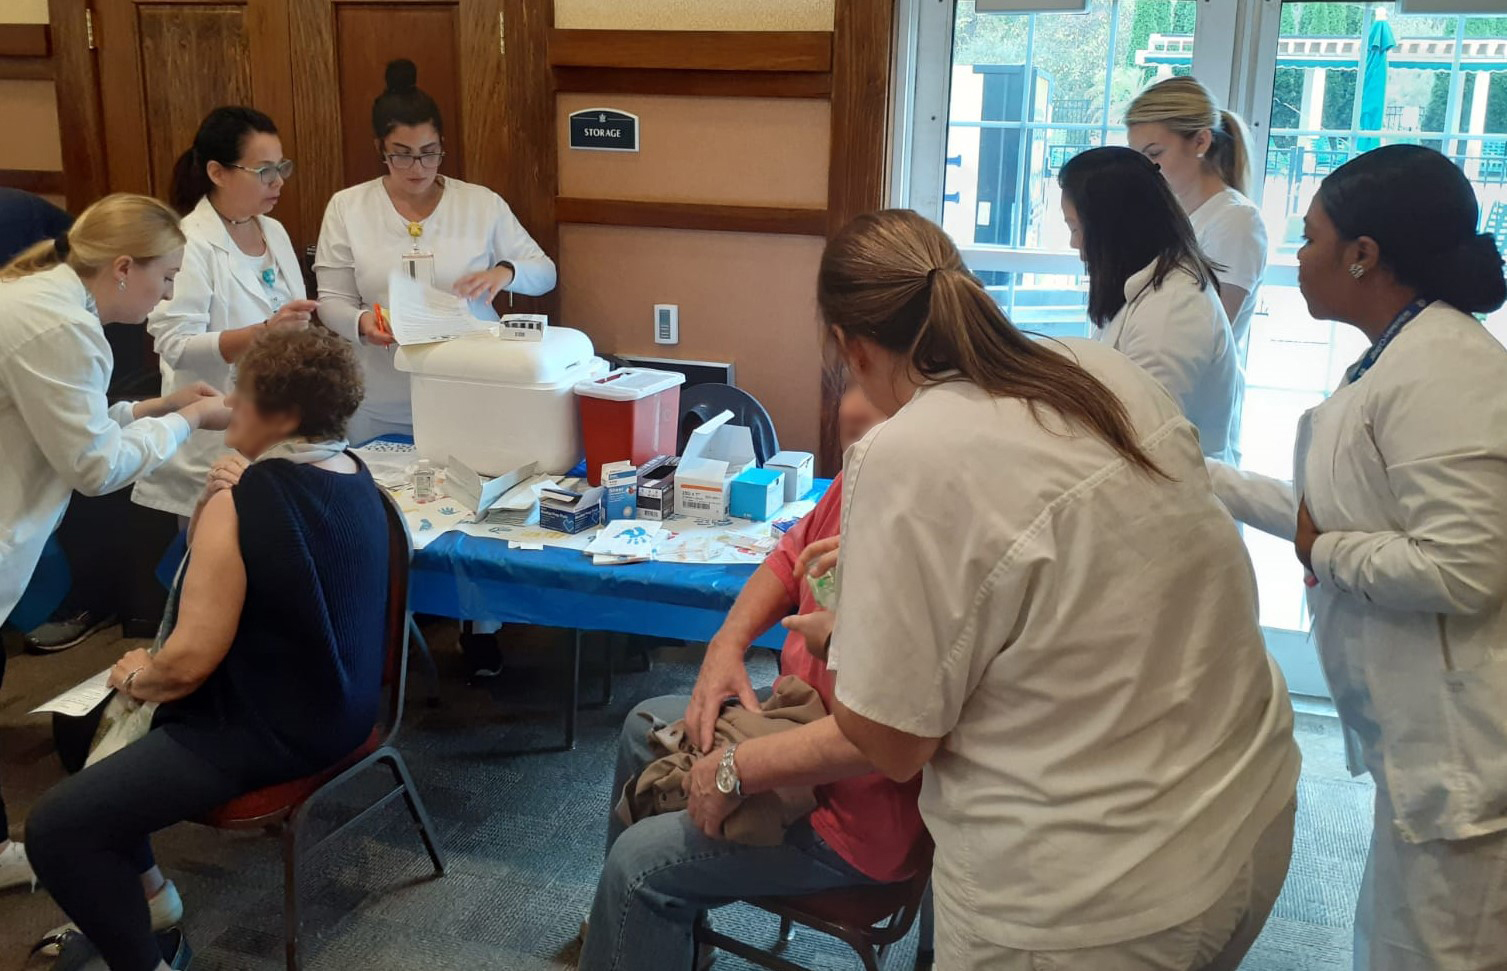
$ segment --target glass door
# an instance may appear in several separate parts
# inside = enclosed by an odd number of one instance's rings
[[[1243,467],[1283,478],[1290,478],[1297,416],[1323,399],[1365,347],[1365,339],[1351,327],[1311,319],[1297,287],[1296,262],[1303,216],[1324,176],[1356,155],[1380,145],[1411,142],[1440,150],[1456,161],[1475,184],[1482,211],[1482,231],[1496,234],[1500,245],[1507,243],[1507,16],[1417,16],[1398,14],[1393,3],[1287,1],[1274,11],[1278,22],[1264,25],[1257,88],[1272,94],[1250,112],[1257,131],[1265,130],[1264,168],[1258,165],[1259,197],[1270,240],[1269,266],[1252,326],[1242,430]],[[1311,643],[1302,578],[1290,544],[1254,531],[1246,532],[1261,591],[1262,624],[1295,693],[1326,695]],[[1485,322],[1498,338],[1507,340],[1507,312],[1499,312]]]

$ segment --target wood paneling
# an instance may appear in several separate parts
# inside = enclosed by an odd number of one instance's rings
[[[858,215],[884,206],[887,197],[888,131],[895,0],[836,0],[833,48],[831,157],[829,166],[828,235],[834,234]],[[834,380],[823,381],[819,470],[830,475],[842,466],[836,430],[836,414],[840,393]]]
[[[245,6],[154,4],[137,6],[137,25],[142,68],[141,81],[142,101],[146,119],[145,141],[149,154],[147,192],[165,198],[169,191],[173,167],[180,154],[191,146],[203,117],[216,106],[228,104],[250,104],[254,102]],[[115,146],[111,147],[113,166]]]
[[[0,56],[17,57],[48,57],[51,51],[49,26],[45,24],[0,24]]]
[[[444,133],[447,155],[443,170],[465,179],[465,138],[460,103],[458,32],[459,14],[455,3],[413,4],[381,3],[337,3],[333,5],[342,163],[341,185],[352,185],[375,177],[385,172],[378,159],[370,122],[373,100],[385,90],[384,68],[391,59],[406,57],[418,65],[418,85],[433,97],[446,124]]]
[[[0,80],[52,80],[55,74],[51,58],[26,56],[18,57],[0,56]]]
[[[97,61],[89,42],[84,0],[49,0],[49,17],[55,48],[54,63],[66,198],[69,208],[76,212],[108,191],[108,176],[105,158],[105,135],[101,110]]]
[[[40,195],[62,195],[65,189],[62,172],[28,170],[0,170],[0,187],[17,189]]]
[[[548,39],[554,23],[554,0],[504,0],[500,6],[500,38],[502,91],[493,104],[476,104],[476,110],[486,110],[497,127],[495,140],[476,147],[487,158],[486,179],[504,197],[520,221],[546,252],[558,260],[559,244],[555,207],[558,181],[556,141],[554,137],[555,100],[548,60]],[[545,313],[558,320],[560,297],[559,289],[540,298],[510,297],[510,307],[516,311]]]
[[[291,59],[292,92],[295,106],[294,125],[300,150],[298,179],[300,183],[299,218],[306,231],[300,248],[315,243],[329,197],[346,185],[344,174],[341,107],[336,56],[334,14],[330,0],[287,0],[289,23],[289,48],[298,54]],[[370,137],[370,102],[381,89],[368,93],[365,113],[350,122]],[[367,152],[376,154],[368,140]]]
[[[556,98],[560,195],[576,197],[630,199],[644,201],[809,208],[825,208],[828,196],[829,106],[821,101],[778,99],[739,99],[629,95],[563,94]],[[606,105],[639,116],[642,133],[639,152],[607,152],[569,149],[569,114]]]
[[[830,73],[688,70],[580,67],[557,67],[554,72],[556,90],[561,92],[604,93],[760,98],[825,99],[832,93]]]
[[[728,32],[667,31],[557,30],[552,31],[549,47],[550,63],[559,66],[727,71],[828,72],[833,63],[832,34],[825,31],[797,32],[773,31]],[[877,0],[887,6],[893,0]]]
[[[837,0],[832,73],[833,77],[829,212],[829,234],[834,233],[857,215],[883,206],[886,196],[886,173],[888,160],[889,84],[894,8],[894,0]]]
[[[764,207],[590,199],[559,197],[555,203],[558,222],[605,225],[768,234],[822,236],[826,233],[827,213],[824,209]]]

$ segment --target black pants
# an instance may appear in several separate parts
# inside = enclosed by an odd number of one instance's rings
[[[110,757],[57,784],[30,810],[26,826],[27,855],[43,886],[96,947],[112,971],[154,971],[162,958],[150,926],[149,910],[138,878],[154,865],[148,836],[173,824],[195,818],[247,791],[296,777],[304,770],[272,755],[253,740],[230,732],[210,732],[178,724],[155,729]]]
[[[115,615],[120,612],[124,598],[121,564],[127,561],[131,550],[126,522],[132,511],[129,488],[109,495],[93,497],[77,494],[73,496],[56,532],[56,536],[68,562],[73,584],[59,614],[88,610],[97,615]]]
[[[9,822],[3,798],[3,792],[0,792],[0,843],[4,843],[8,838],[8,828]],[[2,644],[0,647],[0,688],[3,688],[4,676],[6,664],[6,654]]]

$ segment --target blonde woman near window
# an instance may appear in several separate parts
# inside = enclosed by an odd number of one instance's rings
[[[1157,163],[1193,226],[1201,249],[1215,264],[1220,293],[1242,360],[1248,346],[1250,323],[1267,260],[1267,234],[1258,207],[1248,198],[1251,186],[1250,137],[1244,122],[1234,113],[1218,108],[1210,92],[1193,77],[1172,77],[1148,87],[1133,100],[1126,116],[1129,146]]]

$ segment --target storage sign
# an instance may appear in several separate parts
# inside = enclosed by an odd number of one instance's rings
[[[639,151],[639,118],[633,114],[609,108],[593,108],[572,113],[569,117],[569,145],[571,149],[633,152]]]

